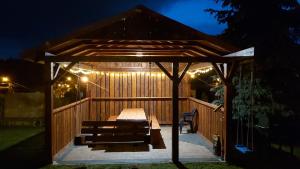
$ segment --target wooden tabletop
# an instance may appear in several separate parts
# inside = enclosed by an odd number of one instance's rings
[[[128,109],[123,109],[119,116],[118,115],[117,120],[122,121],[122,120],[131,121],[129,120],[136,121],[147,121],[147,120],[144,109],[142,108],[126,108]]]

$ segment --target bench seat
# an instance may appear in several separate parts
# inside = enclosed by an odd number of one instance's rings
[[[151,123],[150,136],[150,143],[153,145],[159,145],[160,143],[161,135],[160,131],[161,131],[160,125],[156,117],[157,116],[151,116],[151,120],[150,118]]]
[[[114,143],[133,143],[144,142],[148,143],[150,139],[149,130],[149,123],[146,121],[115,121],[116,117],[111,117],[106,121],[83,121],[82,123],[81,136],[75,137],[74,144],[77,145],[90,145]]]

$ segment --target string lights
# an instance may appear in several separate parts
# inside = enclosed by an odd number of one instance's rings
[[[191,78],[195,78],[196,75],[204,74],[209,72],[214,69],[211,67],[206,67],[202,68],[196,69],[192,71],[188,71],[187,73],[189,74]]]
[[[76,74],[82,74],[86,75],[93,74],[100,74],[104,72],[101,72],[93,70],[86,69],[80,68],[73,68],[69,70],[71,71],[69,72]]]

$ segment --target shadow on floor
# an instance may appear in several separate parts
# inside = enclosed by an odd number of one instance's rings
[[[0,151],[0,154],[1,168],[39,168],[46,165],[47,163],[47,159],[46,155],[47,153],[45,143],[45,134],[44,132],[29,138],[9,148],[2,151]]]
[[[150,144],[144,143],[118,143],[116,144],[103,144],[99,145],[91,146],[92,150],[91,148],[92,151],[103,150],[106,152],[145,152],[150,151],[150,147],[149,149]],[[152,148],[155,149],[166,149],[166,146],[163,139],[161,133],[158,139],[160,140],[156,142],[159,144],[152,145]]]
[[[149,151],[149,145],[145,143],[120,143],[116,144],[102,145],[97,145],[92,148],[92,151],[103,150],[105,150],[105,152],[142,152]]]
[[[152,148],[155,149],[166,149],[166,146],[163,138],[162,137],[161,133],[160,132],[159,138],[156,138],[160,140],[158,142],[159,144],[152,145]]]

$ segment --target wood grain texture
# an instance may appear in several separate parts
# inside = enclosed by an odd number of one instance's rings
[[[217,112],[213,111],[217,108],[217,106],[197,99],[189,97],[187,101],[189,106],[189,109],[197,108],[198,112],[198,132],[210,141],[213,142],[213,135],[219,135],[221,140],[221,146],[224,146],[225,127],[224,118],[224,110],[220,108]]]
[[[95,85],[90,85],[90,90],[94,92],[99,92],[101,93],[90,94],[93,96],[99,96],[102,98],[106,97],[113,98],[117,100],[103,101],[91,104],[100,105],[99,108],[93,108],[95,111],[97,117],[101,117],[100,120],[106,120],[109,116],[114,115],[118,115],[122,109],[127,108],[144,108],[147,117],[155,114],[160,123],[167,124],[171,124],[172,114],[171,100],[160,100],[154,99],[146,100],[134,100],[136,99],[128,100],[120,100],[116,98],[140,98],[151,97],[155,98],[164,97],[172,97],[172,81],[165,75],[161,72],[137,72],[106,72],[103,74],[99,75],[98,80],[93,83],[100,85],[103,89],[99,90],[91,89],[99,87]],[[186,97],[190,96],[189,84],[188,77],[189,76],[185,76],[182,81],[180,85],[180,97]],[[179,105],[181,111],[188,111],[187,101],[182,101]]]
[[[92,117],[90,118],[94,117],[90,114],[90,100],[91,99],[87,98],[80,101],[61,107],[53,110],[52,133],[52,155],[55,155],[69,143],[73,140],[76,135],[80,134],[81,125],[82,121],[87,120],[93,120],[89,118]]]

